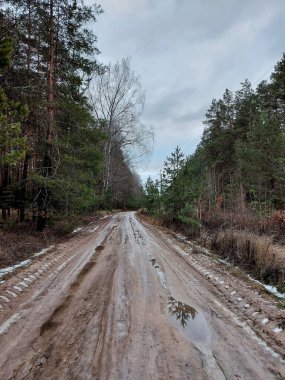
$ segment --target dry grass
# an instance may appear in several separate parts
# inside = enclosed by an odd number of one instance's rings
[[[161,220],[160,219],[153,216],[149,214],[146,210],[142,209],[139,209],[136,214],[138,218],[139,218],[143,221],[144,221],[149,224],[153,225],[162,226],[163,224]]]
[[[215,237],[212,241],[212,248],[221,255],[238,264],[255,274],[256,277],[262,280],[276,284],[282,284],[285,280],[285,248],[274,244],[272,237],[266,236],[259,236],[250,232],[231,229],[227,229],[217,233]]]
[[[161,218],[155,218],[142,210],[138,213],[140,218],[153,225],[165,226],[173,231],[178,231],[183,233],[190,238],[195,237],[198,242],[203,246],[216,252],[217,254],[226,258],[231,262],[237,264],[248,272],[253,274],[254,277],[267,283],[277,285],[281,292],[285,291],[285,246],[275,244],[272,236],[264,235],[260,235],[256,232],[243,229],[231,228],[226,228],[221,230],[213,229],[205,229],[198,231],[198,237],[195,236],[195,232],[188,230],[185,226],[167,222]]]
[[[274,235],[274,239],[285,245],[284,233],[285,235],[285,211],[275,211],[262,216],[252,212],[248,208],[242,212],[226,210],[203,211],[202,219],[203,221],[203,225],[210,230],[215,230],[222,227],[227,228],[250,231],[259,235]]]

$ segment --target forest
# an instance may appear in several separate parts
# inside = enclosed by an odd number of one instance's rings
[[[165,160],[159,181],[148,178],[145,188],[146,209],[164,225],[183,230],[189,236],[195,237],[205,245],[244,266],[248,268],[253,268],[259,278],[268,279],[285,284],[285,270],[282,248],[277,249],[274,243],[284,244],[285,212],[285,54],[276,64],[269,81],[262,80],[254,89],[248,79],[241,83],[240,89],[234,92],[227,89],[220,99],[213,99],[205,115],[204,130],[201,140],[194,153],[188,156],[183,153],[179,147]]]
[[[149,211],[162,215],[171,222],[192,224],[200,227],[202,223],[212,228],[222,223],[228,226],[250,227],[263,232],[268,228],[270,220],[281,226],[285,221],[285,128],[285,55],[276,65],[269,82],[262,81],[254,90],[247,79],[241,84],[241,88],[234,93],[227,88],[220,99],[214,99],[206,113],[204,122],[205,126],[201,141],[192,155],[186,157],[179,147],[165,160],[160,180],[153,181],[149,176],[146,185],[146,206]]]
[[[144,95],[138,75],[132,70],[129,57],[113,65],[103,65],[98,58],[97,38],[91,27],[103,11],[100,5],[87,6],[83,1],[69,0],[10,0],[1,2],[0,13],[0,195],[1,221],[4,225],[32,221],[39,232],[43,230],[50,216],[60,219],[68,218],[74,215],[88,215],[99,209],[134,208],[142,193],[140,180],[134,169],[134,162],[150,151],[153,138],[153,131],[141,123],[140,118],[144,102]]]
[[[87,6],[84,1],[60,0],[9,0],[1,3],[0,14],[0,193],[1,225],[5,227],[27,223],[36,231],[42,232],[48,222],[68,220],[66,232],[72,231],[74,217],[95,214],[98,210],[123,209],[144,209],[163,224],[183,231],[226,256],[230,253],[236,261],[254,268],[260,278],[273,277],[276,282],[285,281],[285,264],[280,265],[281,255],[274,244],[284,244],[285,212],[285,55],[277,62],[269,80],[262,80],[255,88],[246,78],[237,91],[225,90],[220,99],[213,99],[205,115],[203,136],[195,152],[190,155],[184,154],[178,146],[165,160],[159,180],[148,179],[144,187],[134,168],[139,159],[150,154],[154,136],[152,128],[143,124],[141,119],[145,98],[139,77],[131,67],[130,57],[106,66],[100,62],[96,36],[91,27],[103,11],[100,5]]]

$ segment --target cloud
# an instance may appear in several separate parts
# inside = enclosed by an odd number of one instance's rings
[[[187,150],[186,154],[192,153],[203,131],[202,121],[212,99],[221,97],[225,89],[237,90],[244,79],[248,78],[254,84],[261,78],[267,79],[271,73],[263,74],[279,60],[283,52],[285,29],[284,17],[285,9],[285,0],[253,0],[249,1],[231,0],[102,0],[101,4],[106,13],[99,17],[93,29],[98,37],[98,45],[102,53],[100,57],[104,63],[113,62],[127,56],[132,56],[132,66],[139,74],[146,93],[146,100],[143,121],[153,126],[156,133],[156,145],[153,157],[149,165],[149,171],[154,173],[177,144]]]
[[[171,118],[175,115],[179,114],[184,103],[185,99],[189,99],[190,97],[194,95],[197,90],[194,88],[188,87],[183,88],[169,89],[163,93],[155,95],[151,100],[146,103],[146,109],[144,115],[145,119],[156,120]]]

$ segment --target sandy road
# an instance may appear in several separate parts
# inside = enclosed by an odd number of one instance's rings
[[[46,256],[44,261],[36,262],[0,286],[0,304],[4,305],[0,314],[0,379],[83,379],[219,379],[285,379],[285,365],[283,359],[283,348],[272,341],[273,348],[269,346],[254,331],[244,314],[217,289],[197,268],[203,265],[195,259],[182,257],[166,235],[140,223],[132,213],[122,213],[113,217],[101,228],[87,235],[79,235]],[[224,281],[220,281],[220,287],[224,286]]]

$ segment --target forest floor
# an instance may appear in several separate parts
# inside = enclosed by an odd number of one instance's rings
[[[65,241],[73,236],[72,230],[76,230],[76,225],[86,226],[92,221],[102,218],[110,213],[102,211],[92,216],[79,218],[73,228],[74,221],[62,220],[49,223],[42,233],[35,230],[35,225],[30,221],[20,224],[14,223],[10,226],[3,225],[0,229],[0,275],[1,273],[1,268],[9,267],[31,258],[37,253],[44,249],[59,243]]]
[[[0,234],[0,268],[7,267],[28,259],[35,253],[40,251],[46,247],[53,244],[60,242],[60,237],[56,236],[51,228],[47,228],[43,234],[32,231],[29,226],[25,226],[17,227],[6,229],[1,229]]]
[[[278,300],[264,292],[257,284],[230,271],[213,257],[197,251],[167,230],[139,221],[131,211],[107,217],[77,230],[69,240],[60,243],[44,254],[35,257],[27,266],[7,275],[0,287],[0,345],[6,349],[0,349],[0,379],[107,379],[247,379],[285,379],[285,310],[278,307]]]

